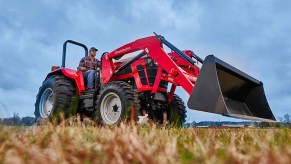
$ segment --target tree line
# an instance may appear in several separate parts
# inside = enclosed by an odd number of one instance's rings
[[[192,123],[188,123],[184,124],[184,127],[210,127],[214,128],[225,127],[258,127],[262,128],[266,127],[270,127],[285,128],[283,127],[291,128],[291,117],[289,114],[285,114],[283,117],[279,117],[277,120],[277,122],[263,122],[245,121],[238,122],[226,121],[203,121],[196,123],[198,122],[193,121]]]
[[[19,117],[18,113],[14,113],[12,117],[8,118],[0,118],[0,125],[18,126],[30,126],[34,124],[35,122],[35,118],[33,117],[28,116],[24,117]]]
[[[188,123],[184,124],[184,127],[214,127],[231,126],[242,125],[245,127],[291,127],[291,115],[287,114],[286,114],[282,117],[278,117],[278,122],[258,122],[244,121],[240,122],[224,121],[203,121],[196,123],[194,120],[192,123]],[[35,118],[33,117],[28,116],[24,117],[19,117],[18,113],[14,113],[12,117],[8,118],[0,118],[0,125],[19,126],[30,126],[35,124]]]

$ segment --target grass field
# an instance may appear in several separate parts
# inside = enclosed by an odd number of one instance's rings
[[[123,125],[112,127],[94,127],[74,126],[76,127],[56,126],[20,127],[10,127],[0,126],[0,163],[83,163],[186,163],[291,163],[291,129],[203,129],[191,128],[187,129],[167,128],[158,128],[154,126],[133,126]]]

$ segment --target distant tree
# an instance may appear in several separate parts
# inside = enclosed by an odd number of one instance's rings
[[[12,125],[20,125],[21,121],[21,118],[20,118],[18,113],[14,113],[12,119]]]
[[[16,125],[20,125],[21,123],[21,119],[18,114],[19,113],[14,113],[13,116],[14,117],[6,118],[1,119],[1,122],[0,123],[3,125],[13,125],[11,126]]]
[[[257,126],[263,128],[266,127],[271,127],[271,123],[269,122],[260,122],[256,125],[259,125]]]
[[[284,122],[287,123],[291,123],[291,116],[289,114],[285,114],[284,117]]]
[[[21,120],[21,125],[27,126],[31,126],[32,125],[35,123],[35,118],[33,117],[26,116],[28,117],[23,117]]]
[[[278,120],[283,123],[290,124],[291,124],[291,116],[288,114],[286,114],[282,117],[278,117]]]
[[[284,121],[283,117],[278,117],[278,120],[283,123]]]
[[[191,124],[192,127],[195,127],[196,126],[196,122],[194,120]]]

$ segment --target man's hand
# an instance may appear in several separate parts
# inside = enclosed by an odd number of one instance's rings
[[[84,67],[80,67],[78,68],[82,71],[86,71],[86,68]]]

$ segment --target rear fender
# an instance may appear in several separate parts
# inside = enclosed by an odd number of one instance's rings
[[[58,69],[49,73],[46,78],[46,79],[51,76],[54,75],[62,75],[74,81],[76,85],[78,92],[79,96],[81,93],[81,92],[85,90],[84,80],[82,72],[76,71],[71,69],[65,68],[62,68]]]

